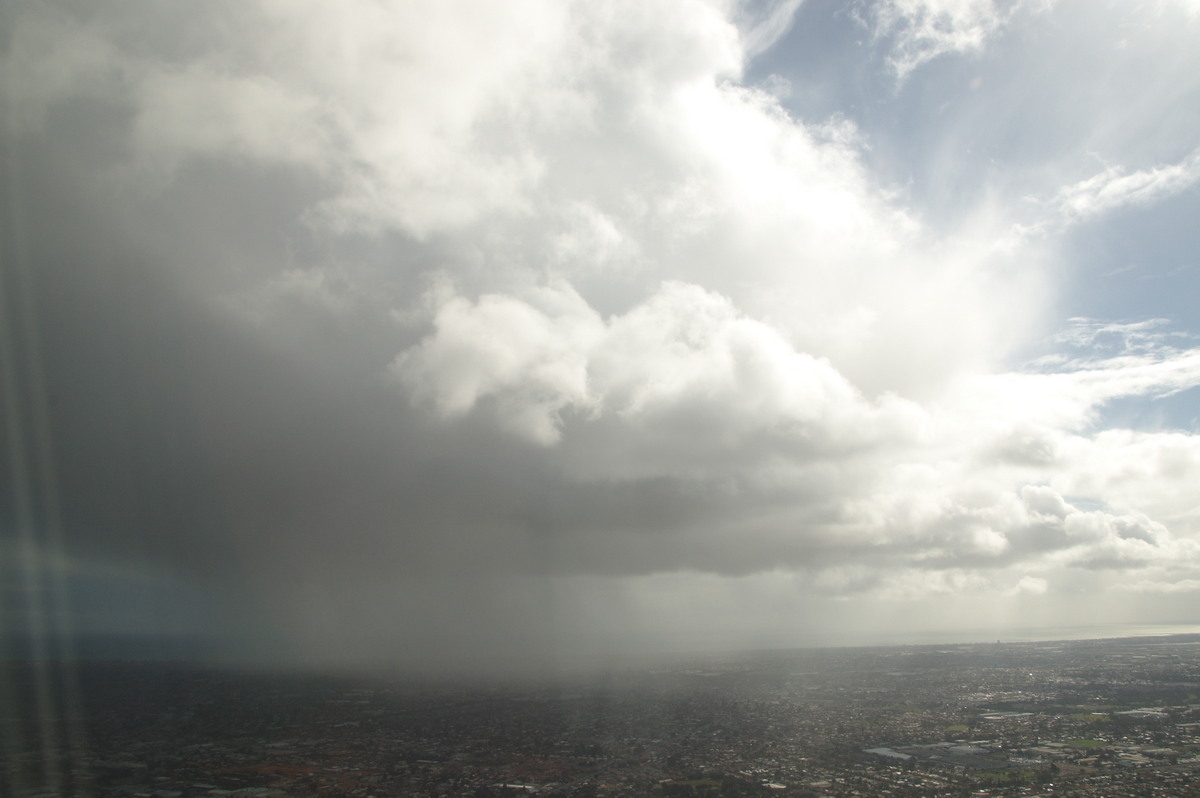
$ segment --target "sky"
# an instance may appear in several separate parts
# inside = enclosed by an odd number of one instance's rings
[[[4,479],[0,524],[0,622],[48,650],[79,633],[211,638],[228,657],[331,666],[373,662],[434,671],[564,669],[671,651],[907,642],[1106,624],[1200,624],[1200,225],[1200,5],[1193,0],[1094,3],[1080,0],[782,0],[282,2],[120,3],[14,0],[0,10]]]

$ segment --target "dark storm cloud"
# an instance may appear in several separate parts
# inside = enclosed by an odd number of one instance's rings
[[[1186,587],[1196,516],[1160,485],[1181,486],[1200,468],[1194,435],[1084,433],[1105,401],[1179,391],[1197,383],[1199,356],[1154,338],[1127,356],[1064,361],[1016,374],[996,366],[1037,317],[1049,248],[1037,235],[1074,223],[1059,206],[1082,196],[1088,214],[1113,213],[1148,180],[1157,202],[1189,184],[1192,162],[1074,182],[1037,206],[1047,217],[1022,225],[1029,204],[1016,191],[970,230],[930,230],[865,168],[854,125],[793,120],[773,95],[738,83],[747,49],[762,49],[785,31],[796,4],[742,9],[742,33],[710,4],[569,7],[531,2],[497,17],[460,6],[244,6],[16,6],[6,14],[5,67],[6,336],[23,357],[9,368],[24,419],[46,418],[45,431],[5,450],[51,471],[5,483],[5,561],[64,576],[85,597],[111,591],[80,623],[171,627],[136,604],[162,603],[162,615],[315,660],[382,658],[433,667],[468,662],[480,646],[512,665],[553,654],[573,661],[654,645],[796,639],[820,597],[1049,595],[1062,574],[1127,568]],[[950,45],[898,52],[907,81]],[[990,37],[1005,29],[981,3],[961,23]],[[17,491],[42,489],[32,524],[19,524]],[[32,586],[10,607],[28,615]],[[891,18],[893,39],[914,30]]]

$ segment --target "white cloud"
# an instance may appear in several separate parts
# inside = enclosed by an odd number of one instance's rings
[[[232,155],[266,162],[279,161],[300,166],[320,165],[329,147],[320,120],[320,109],[313,98],[297,95],[269,77],[224,74],[206,66],[193,66],[180,71],[148,73],[138,86],[140,111],[134,125],[133,137],[137,146],[150,157],[166,158],[172,163],[179,159],[201,156],[222,157]]]
[[[358,410],[380,431],[352,485],[333,477],[321,519],[348,506],[344,549],[383,552],[370,563],[484,561],[514,583],[533,565],[614,607],[637,608],[665,623],[690,602],[732,625],[762,609],[780,613],[810,598],[922,600],[948,596],[1050,600],[1075,577],[1097,584],[1126,572],[1163,591],[1190,589],[1200,568],[1199,443],[1194,432],[1112,429],[1104,413],[1117,400],[1171,398],[1200,385],[1200,351],[1156,322],[1075,322],[1052,357],[1014,366],[1014,352],[1038,333],[1061,262],[1053,237],[1071,224],[1136,204],[1162,201],[1195,184],[1200,156],[1140,171],[1111,169],[1050,194],[1041,236],[1004,236],[1029,208],[1014,193],[964,200],[970,225],[923,217],[908,194],[880,178],[870,136],[849,120],[815,124],[791,114],[774,94],[738,83],[745,63],[784,33],[799,4],[785,1],[746,21],[744,7],[720,2],[508,3],[501,7],[456,2],[262,4],[195,10],[199,33],[163,45],[138,19],[97,25],[29,12],[5,52],[9,106],[31,132],[58,108],[101,107],[116,146],[97,148],[135,182],[155,174],[153,189],[119,197],[140,241],[146,214],[212,243],[244,224],[264,242],[290,237],[308,243],[219,253],[211,270],[235,272],[220,293],[253,320],[249,337],[317,312],[338,322],[283,344],[324,396],[355,395],[387,368],[390,392],[366,409],[337,406],[326,426],[339,431]],[[978,52],[1022,15],[1050,4],[908,0],[873,6],[876,30],[902,79],[941,54]],[[213,222],[237,196],[229,175],[287,174],[309,191],[287,222]],[[287,463],[262,470],[263,491],[247,489],[248,516],[293,529],[261,495],[306,495]],[[378,499],[357,482],[420,486],[427,470],[445,476],[444,491],[473,497],[449,509],[434,496]],[[163,273],[208,262],[168,248]],[[287,552],[324,551],[320,529]],[[520,587],[510,606],[528,609],[537,597]],[[397,514],[417,519],[400,535]]]
[[[399,355],[391,367],[417,397],[430,400],[442,415],[452,417],[468,412],[484,397],[496,397],[502,423],[540,443],[553,443],[558,439],[562,412],[571,407],[585,408],[594,403],[588,392],[587,356],[603,329],[599,318],[573,291],[544,289],[533,296],[534,305],[505,296],[487,295],[474,304],[458,296],[449,298],[437,310],[434,320],[435,333],[417,346]]]
[[[944,55],[978,52],[984,48],[988,40],[1001,33],[1017,13],[1027,10],[1044,11],[1053,5],[1054,0],[1008,0],[896,0],[872,4],[874,36],[892,39],[891,66],[901,80],[924,63]]]
[[[891,396],[870,404],[826,361],[795,350],[779,332],[738,312],[727,299],[693,285],[666,283],[644,303],[605,321],[568,287],[534,290],[525,299],[487,294],[475,303],[456,295],[444,298],[433,317],[434,332],[398,357],[391,367],[418,399],[432,404],[444,416],[462,415],[486,397],[494,398],[505,424],[544,444],[558,441],[564,411],[575,410],[590,418],[609,417],[652,437],[663,452],[684,442],[694,457],[700,429],[713,454],[760,443],[760,436],[772,436],[808,447],[843,449],[878,443],[903,432],[916,408]]]
[[[1114,506],[1131,509],[1136,508],[1168,524],[1181,535],[1193,536],[1200,531],[1200,504],[1184,486],[1200,476],[1200,442],[1195,434],[1182,432],[1139,432],[1131,430],[1114,429],[1102,431],[1093,436],[1067,439],[1063,445],[1062,470],[1054,477],[1054,484],[1070,495],[1102,497]]]
[[[965,403],[974,410],[965,418],[981,427],[1008,431],[1023,430],[1027,433],[1037,429],[1070,432],[1082,431],[1094,423],[1105,406],[1114,400],[1127,397],[1165,398],[1200,385],[1200,350],[1155,347],[1154,351],[1106,357],[1055,358],[1050,369],[1044,360],[1034,364],[1034,370],[987,375],[964,380],[951,401]]]
[[[1187,334],[1167,329],[1168,319],[1148,319],[1132,322],[1119,322],[1082,318],[1069,319],[1070,326],[1055,336],[1055,341],[1077,350],[1090,350],[1094,352],[1113,351],[1124,354],[1136,352],[1146,354],[1171,353],[1171,341],[1181,342],[1188,338]],[[1049,367],[1056,367],[1071,360],[1064,352],[1042,360]]]
[[[1149,205],[1188,188],[1200,180],[1200,150],[1196,150],[1178,163],[1128,173],[1119,167],[1111,167],[1092,177],[1062,188],[1050,204],[1054,211],[1067,223],[1085,220],[1128,206]]]
[[[496,16],[436,2],[431,8],[343,4],[334,9],[267,4],[240,12],[235,29],[214,22],[215,39],[189,59],[153,59],[128,42],[137,23],[88,31],[115,70],[106,90],[133,109],[130,137],[137,158],[169,172],[188,159],[229,157],[310,172],[330,188],[326,198],[309,208],[308,221],[324,233],[399,232],[456,249],[449,265],[470,292],[499,294],[548,266],[606,312],[627,310],[663,279],[695,283],[724,295],[752,318],[769,318],[791,344],[831,361],[866,392],[909,391],[976,358],[999,356],[1012,342],[1013,319],[1032,311],[1027,281],[1037,279],[1016,253],[999,253],[988,243],[929,241],[918,220],[873,180],[860,159],[864,142],[850,123],[807,125],[788,116],[775,97],[734,84],[747,53],[720,5],[695,2],[564,7],[530,1]],[[785,4],[771,12],[778,22],[794,10]],[[44,103],[67,94],[50,88]]]
[[[796,14],[804,0],[773,0],[766,9],[752,9],[750,3],[744,3],[734,8],[742,17],[741,21],[743,47],[748,58],[752,58],[768,50],[784,36],[792,25]]]
[[[650,10],[597,8],[531,22],[519,14],[489,22],[529,41],[517,51],[497,42],[489,31],[436,14],[428,27],[449,53],[478,47],[474,58],[448,60],[441,50],[404,66],[387,57],[388,47],[416,48],[402,19],[380,16],[368,30],[359,15],[341,11],[321,24],[344,25],[354,54],[328,60],[318,82],[311,65],[263,59],[259,79],[316,98],[328,143],[311,161],[331,165],[339,191],[320,211],[338,229],[388,229],[454,241],[440,264],[458,288],[434,294],[425,335],[399,352],[390,369],[410,396],[451,423],[474,413],[541,447],[570,479],[591,482],[667,479],[729,485],[748,516],[707,522],[677,544],[707,549],[704,565],[722,571],[738,545],[761,550],[750,562],[802,564],[822,545],[841,549],[813,566],[818,589],[911,597],[998,586],[988,574],[1009,567],[1138,568],[1192,554],[1144,511],[1157,495],[1146,479],[1103,477],[1081,452],[1110,444],[1090,428],[1114,398],[1166,396],[1198,384],[1200,364],[1195,351],[1171,348],[1143,328],[1120,330],[1131,345],[1109,357],[1075,355],[1028,371],[994,371],[1009,332],[1037,309],[1036,241],[997,249],[990,227],[953,234],[928,230],[863,166],[861,137],[852,125],[814,126],[789,117],[774,97],[733,83],[749,45],[713,6],[686,3]],[[1032,6],[971,2],[880,6],[879,30],[892,37],[901,76],[941,53],[976,51]],[[1191,167],[1178,166],[1125,175],[1115,171],[1061,191],[1054,212],[1072,219],[1179,190]],[[318,22],[288,17],[285,38],[312,49]],[[1083,510],[1063,499],[1063,468],[1076,476],[1067,495],[1097,498],[1112,509]],[[396,91],[384,107],[354,82],[365,72]],[[231,153],[254,148],[237,133],[236,114],[223,127]],[[318,136],[297,120],[295,141],[322,141]],[[891,552],[891,561],[873,562],[871,546]],[[762,518],[748,510],[756,501],[773,507]],[[1095,328],[1090,342],[1119,331]],[[829,577],[842,567],[855,578]]]
[[[1049,588],[1049,584],[1047,580],[1043,578],[1026,575],[1022,577],[1014,587],[1012,591],[1014,595],[1028,594],[1038,596],[1046,594]]]
[[[1011,568],[1141,570],[1168,562],[1200,568],[1200,550],[1188,539],[1200,517],[1184,486],[1200,476],[1195,435],[1089,431],[1101,407],[1116,397],[1158,395],[1200,384],[1197,352],[1173,350],[1075,363],[1070,370],[995,375],[966,382],[934,408],[892,397],[869,401],[829,363],[795,350],[778,331],[737,311],[728,299],[691,285],[668,282],[642,304],[605,320],[566,288],[521,298],[486,296],[473,303],[453,293],[441,298],[431,334],[401,355],[392,368],[418,397],[448,416],[469,412],[487,399],[503,425],[536,442],[560,449],[553,456],[575,480],[685,479],[716,486],[735,479],[730,499],[744,506],[742,518],[708,519],[707,525],[681,537],[714,552],[710,567],[721,570],[740,546],[766,551],[761,560],[811,570],[817,591],[912,597],[996,586],[989,573]],[[1081,507],[1063,495],[1104,503],[1104,510]],[[769,513],[750,509],[757,501],[773,507]],[[1154,516],[1173,519],[1174,533]]]

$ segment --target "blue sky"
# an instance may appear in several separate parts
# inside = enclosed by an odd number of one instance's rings
[[[841,117],[851,120],[869,141],[868,160],[880,178],[894,184],[920,212],[944,223],[973,212],[990,192],[1012,204],[1042,196],[1072,174],[1089,176],[1112,166],[1131,170],[1179,162],[1194,152],[1200,102],[1184,42],[1192,35],[1188,8],[1163,4],[1152,14],[1146,5],[1058,3],[1045,8],[1021,3],[1009,24],[976,48],[931,58],[900,79],[887,65],[888,50],[874,41],[869,6],[810,1],[799,6],[790,30],[769,50],[749,63],[747,81],[787,80],[792,89],[781,104],[801,120]],[[1194,331],[1195,255],[1198,234],[1189,220],[1196,218],[1200,196],[1193,183],[1168,197],[1131,206],[1068,230],[1061,242],[1068,281],[1057,298],[1062,323],[1075,316],[1115,319],[1164,318]]]
[[[1185,5],[1159,5],[1156,15],[1135,4],[1111,4],[1101,11],[1092,4],[1018,4],[1003,29],[976,47],[931,58],[902,77],[887,66],[888,51],[872,27],[872,6],[812,1],[799,6],[787,31],[772,47],[749,62],[746,81],[785,87],[780,104],[799,119],[845,118],[852,121],[870,145],[866,157],[881,180],[892,183],[918,212],[943,224],[956,224],[989,198],[1012,205],[1019,216],[1021,200],[1045,196],[1069,170],[1098,171],[1113,167],[1158,166],[1184,160],[1194,151],[1200,104],[1185,45],[1194,12]],[[1060,275],[1044,325],[1069,327],[1075,318],[1121,321],[1160,320],[1162,330],[1178,334],[1181,347],[1198,333],[1194,297],[1200,293],[1196,256],[1200,235],[1192,221],[1200,216],[1200,189],[1191,181],[1169,196],[1131,205],[1067,229],[1055,241]],[[1196,431],[1195,392],[1184,393],[1148,403],[1142,397],[1105,407],[1104,416],[1148,427],[1175,427]],[[1055,347],[1052,334],[1018,351],[1015,365],[1040,347]]]
[[[455,2],[304,4],[221,2],[194,7],[15,2],[0,15],[9,271],[5,282],[13,420],[5,434],[14,470],[3,532],[8,624],[219,636],[231,652],[283,651],[310,662],[379,659],[438,669],[485,644],[511,665],[584,662],[671,649],[935,638],[971,628],[984,640],[1036,626],[1193,623],[1200,573],[1196,214],[1200,207],[1200,8],[1193,2],[907,0],[891,3],[668,1],[662,3]]]

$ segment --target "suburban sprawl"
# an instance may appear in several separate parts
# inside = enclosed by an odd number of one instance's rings
[[[3,764],[24,798],[77,795],[141,798],[306,798],[312,796],[768,796],[1200,796],[1200,635],[1105,640],[806,650],[696,657],[580,678],[535,682],[453,683],[395,678],[236,671],[188,664],[111,661],[84,663],[71,671],[78,682],[76,709],[60,697],[51,717],[35,712],[37,702],[12,700],[4,724],[8,741],[21,743]],[[46,666],[8,664],[9,687],[19,695],[33,695]]]

